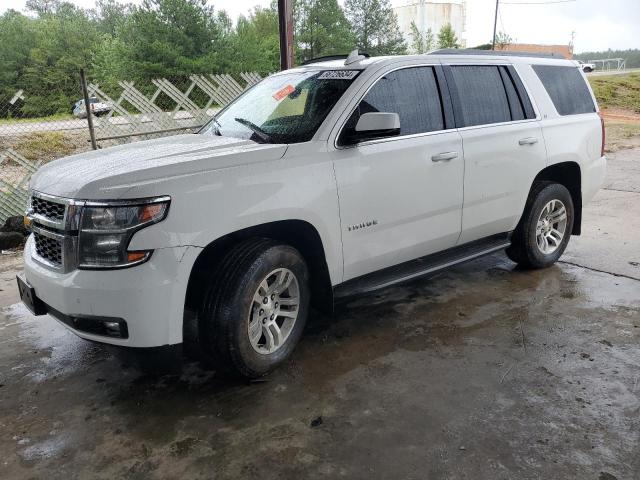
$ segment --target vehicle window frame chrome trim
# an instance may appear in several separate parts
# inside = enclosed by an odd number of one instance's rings
[[[456,131],[464,131],[473,129],[490,128],[497,126],[537,122],[541,120],[540,112],[536,104],[529,88],[523,80],[517,69],[515,64],[506,62],[486,63],[473,62],[447,63],[439,62],[427,63],[408,64],[396,67],[390,70],[383,70],[359,97],[357,101],[342,122],[333,140],[333,147],[337,150],[344,150],[386,142],[395,141]],[[445,67],[456,66],[485,66],[502,66],[513,70],[518,77],[523,88],[530,101],[535,117],[528,119],[510,121],[461,127],[456,126],[442,130],[390,137],[372,140],[351,145],[339,145],[338,140],[347,122],[360,103],[377,82],[384,76],[395,71],[408,68],[421,67],[442,67],[450,103],[453,110],[454,106],[454,99],[449,87],[450,82],[444,71]],[[444,109],[444,99],[441,91],[441,100]],[[440,76],[436,75],[438,82],[440,82]]]
[[[455,125],[451,128],[447,128],[439,130],[389,137],[362,142],[351,145],[339,145],[338,141],[347,123],[356,109],[370,91],[384,76],[397,71],[411,68],[432,67],[434,70],[434,74],[439,91],[441,105],[443,112],[443,123],[446,127],[450,120],[446,111],[448,108],[452,108],[452,105],[448,106],[444,106],[445,100],[444,95],[441,90],[448,85],[440,85],[442,75],[438,74],[437,67],[442,65],[438,62],[431,62],[429,63],[407,64],[396,67],[389,70],[383,69],[359,97],[342,122],[333,140],[333,145],[336,150],[341,150],[355,148],[359,146],[369,145],[386,141],[393,141],[408,138],[412,138],[455,130]],[[451,104],[450,94],[447,89],[447,96]]]

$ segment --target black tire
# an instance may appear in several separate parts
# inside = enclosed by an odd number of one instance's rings
[[[528,198],[523,215],[512,237],[512,245],[505,250],[509,258],[524,268],[545,268],[555,263],[563,253],[569,241],[573,227],[574,217],[574,204],[570,193],[565,186],[552,182],[536,182],[533,186]],[[566,225],[564,235],[558,247],[552,253],[546,254],[539,248],[536,239],[537,222],[545,206],[552,200],[560,200],[566,208]]]
[[[308,268],[301,254],[295,248],[268,239],[256,238],[243,241],[227,253],[214,273],[211,284],[205,295],[201,309],[198,315],[199,342],[206,359],[213,363],[214,367],[225,372],[252,378],[263,376],[284,362],[292,352],[301,337],[308,314],[310,297]],[[258,287],[268,274],[279,268],[286,268],[294,274],[297,281],[299,295],[298,314],[288,335],[279,348],[271,353],[261,353],[256,350],[250,341],[248,332],[250,316],[256,307],[253,298]]]

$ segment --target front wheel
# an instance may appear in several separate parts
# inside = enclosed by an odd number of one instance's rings
[[[528,268],[542,268],[550,266],[558,260],[565,250],[572,232],[574,219],[574,206],[570,192],[561,184],[549,182],[539,182],[534,185],[528,199],[523,216],[512,237],[512,244],[506,252],[510,259],[522,266]]]
[[[310,295],[308,270],[302,255],[293,247],[265,239],[250,239],[234,247],[224,258],[215,274],[199,315],[199,334],[201,347],[207,357],[224,370],[251,378],[260,377],[277,367],[290,355],[302,334],[308,313]]]

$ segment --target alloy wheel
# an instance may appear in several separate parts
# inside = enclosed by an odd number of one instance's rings
[[[548,202],[542,210],[536,225],[536,241],[538,248],[543,254],[548,255],[556,251],[560,246],[566,233],[567,221],[567,211],[563,202],[559,200],[555,199]]]
[[[260,354],[271,354],[278,350],[286,341],[292,331],[298,316],[300,301],[300,290],[298,280],[293,272],[286,268],[279,268],[270,272],[260,283],[252,299],[252,304],[248,324],[248,334],[251,345]]]

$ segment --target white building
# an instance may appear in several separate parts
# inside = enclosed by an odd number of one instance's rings
[[[451,0],[447,1],[441,0],[393,0],[393,9],[397,16],[400,28],[408,45],[411,46],[412,38],[410,34],[411,28],[411,23],[414,21],[420,32],[424,34],[430,27],[436,39],[441,27],[450,23],[462,47],[466,47],[466,0]]]

